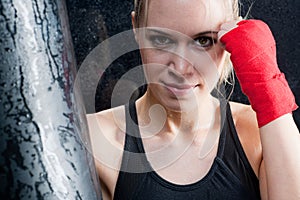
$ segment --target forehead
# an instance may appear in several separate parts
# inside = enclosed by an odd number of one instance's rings
[[[215,31],[219,30],[221,23],[225,21],[226,17],[226,10],[222,0],[150,0],[149,2],[148,13],[147,26],[156,27],[166,28],[183,33],[189,36],[196,34],[203,31]]]

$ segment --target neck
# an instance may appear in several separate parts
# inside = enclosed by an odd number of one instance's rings
[[[179,132],[183,132],[187,133],[196,132],[200,130],[206,130],[211,128],[214,124],[215,119],[216,115],[216,110],[218,106],[218,100],[213,97],[209,95],[205,98],[197,99],[194,106],[190,109],[184,111],[180,110],[174,110],[170,109],[166,106],[162,105],[158,100],[154,98],[147,91],[144,96],[137,101],[137,108],[140,112],[139,119],[140,117],[139,124],[146,130],[151,130],[152,134],[150,135],[156,134],[160,132],[162,133],[167,132],[175,134]]]

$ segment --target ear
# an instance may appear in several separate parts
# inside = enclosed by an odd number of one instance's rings
[[[135,18],[136,13],[135,12],[135,11],[132,11],[131,14],[131,18],[133,30],[134,36],[137,43],[138,43],[138,39],[136,31],[136,26],[137,28]]]

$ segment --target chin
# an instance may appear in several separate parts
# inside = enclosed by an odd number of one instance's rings
[[[182,98],[178,99],[169,97],[170,98],[164,98],[159,101],[162,106],[169,111],[176,112],[189,112],[195,110],[197,107],[198,102],[197,102],[196,98]]]
[[[185,94],[176,94],[169,90],[164,87],[154,87],[150,89],[150,90],[152,94],[151,95],[155,102],[162,105],[166,109],[170,111],[177,112],[189,112],[195,110],[203,100],[210,96],[210,92],[206,91],[203,87],[195,87],[192,91]]]

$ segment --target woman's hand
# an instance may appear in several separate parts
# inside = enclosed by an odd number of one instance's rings
[[[261,127],[283,115],[291,112],[297,108],[293,94],[290,89],[283,73],[281,73],[277,65],[276,52],[276,46],[274,38],[267,24],[259,20],[238,20],[225,23],[221,26],[221,29],[218,35],[221,42],[225,45],[225,49],[231,54],[231,59],[237,77],[240,83],[243,92],[247,95],[252,107],[255,111],[257,116],[258,126]]]

